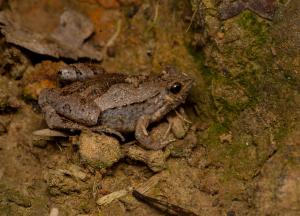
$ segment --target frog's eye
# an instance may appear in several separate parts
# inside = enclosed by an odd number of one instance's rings
[[[170,91],[174,94],[175,94],[179,93],[182,87],[181,83],[177,82],[173,83],[170,89]]]

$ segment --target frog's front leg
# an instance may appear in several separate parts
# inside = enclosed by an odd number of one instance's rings
[[[151,116],[147,115],[143,115],[145,116],[140,117],[137,122],[135,132],[135,136],[138,141],[142,147],[152,150],[158,150],[164,148],[167,144],[171,143],[168,141],[163,140],[165,139],[158,140],[160,141],[155,141],[152,136],[148,134],[147,129],[148,126],[152,119],[151,120]],[[169,133],[170,130],[169,129],[165,132],[168,133]],[[168,137],[166,133],[164,137]]]

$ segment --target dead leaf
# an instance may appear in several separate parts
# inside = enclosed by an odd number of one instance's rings
[[[74,10],[66,9],[61,15],[59,25],[49,34],[45,35],[27,27],[21,24],[20,19],[18,15],[8,10],[0,12],[1,32],[5,35],[6,41],[23,47],[39,54],[52,56],[57,58],[62,57],[70,58],[76,60],[79,58],[88,58],[97,60],[101,60],[101,54],[100,49],[91,44],[88,39],[94,33],[94,27],[92,22],[85,16]]]

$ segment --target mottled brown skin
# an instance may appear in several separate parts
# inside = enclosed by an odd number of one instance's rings
[[[106,73],[93,79],[75,82],[62,88],[50,89],[46,89],[42,91],[39,97],[39,103],[45,116],[45,119],[49,127],[53,129],[74,129],[76,130],[89,129],[95,132],[105,132],[115,134],[122,138],[122,133],[135,132],[135,137],[144,148],[151,149],[157,149],[162,148],[161,143],[154,143],[147,132],[147,128],[151,123],[159,121],[162,118],[169,112],[185,101],[189,90],[193,82],[190,77],[170,68],[164,73],[157,76],[150,76],[146,77],[138,76],[127,76],[123,74],[112,74]]]

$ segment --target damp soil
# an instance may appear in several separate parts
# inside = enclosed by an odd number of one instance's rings
[[[2,34],[0,40],[0,215],[83,215],[87,216],[112,215],[167,215],[163,211],[136,199],[130,192],[104,205],[98,203],[100,198],[112,193],[133,187],[137,188],[155,177],[156,183],[149,188],[146,195],[177,205],[198,215],[296,215],[300,214],[300,80],[300,2],[296,0],[267,1],[276,4],[276,12],[272,19],[265,19],[252,11],[246,10],[231,18],[222,21],[217,15],[221,1],[207,0],[168,0],[164,1],[116,0],[63,1],[49,0],[35,1],[9,0],[0,2],[1,10],[10,9],[23,18],[22,22],[38,32],[50,32],[57,24],[56,14],[60,14],[67,6],[87,16],[94,24],[93,44],[100,44],[102,62],[80,59],[76,62],[96,63],[109,72],[120,72],[130,74],[159,73],[167,65],[173,65],[195,78],[195,84],[184,107],[188,116],[197,127],[197,145],[185,152],[183,146],[166,160],[164,169],[154,173],[146,164],[127,158],[121,159],[112,166],[93,167],[83,162],[75,137],[41,140],[37,140],[33,132],[47,127],[37,104],[37,99],[41,89],[56,86],[57,69],[75,60],[40,55],[6,41]]]

